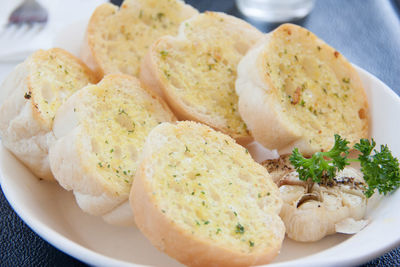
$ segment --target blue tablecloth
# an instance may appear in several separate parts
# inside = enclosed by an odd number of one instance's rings
[[[399,0],[317,0],[316,6],[310,15],[297,23],[309,29],[343,54],[351,61],[378,77],[398,94],[400,94],[400,17]],[[68,256],[50,245],[30,230],[13,211],[1,191],[0,196],[0,227],[1,231],[0,242],[0,266],[86,266],[86,265]],[[201,11],[209,10],[222,11],[243,18],[235,6],[234,0],[187,0],[186,2],[193,5]],[[365,266],[400,266],[400,247],[399,247],[364,265]],[[250,21],[262,31],[268,32],[278,25],[260,23]]]

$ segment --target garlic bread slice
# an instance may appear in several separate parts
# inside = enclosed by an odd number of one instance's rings
[[[176,119],[163,101],[142,87],[137,79],[127,75],[117,74],[111,74],[104,77],[100,84],[87,86],[72,96],[60,109],[55,118],[53,131],[57,140],[50,150],[50,165],[56,179],[64,189],[73,191],[78,204],[84,211],[93,215],[104,216],[110,224],[128,224],[133,221],[132,214],[128,205],[124,205],[130,210],[125,213],[119,209],[127,200],[142,148],[149,131],[160,123],[166,121],[170,122]],[[112,212],[116,212],[113,217]]]
[[[141,162],[136,173],[130,196],[130,201],[135,217],[136,224],[148,239],[160,250],[188,266],[246,266],[268,263],[278,254],[284,237],[285,228],[278,215],[282,204],[278,189],[264,167],[255,162],[245,148],[237,144],[233,139],[202,124],[189,122],[162,123],[151,131],[144,146]]]
[[[58,109],[70,95],[90,83],[96,83],[97,79],[90,69],[74,56],[66,51],[58,48],[47,50],[40,50],[34,53],[12,71],[1,86],[1,90],[8,93],[0,106],[0,132],[2,144],[7,148],[38,177],[48,180],[54,180],[48,161],[48,150],[54,140],[52,131],[54,116]]]
[[[239,63],[236,85],[236,91],[239,96],[239,112],[251,131],[255,140],[270,149],[276,149],[282,154],[289,153],[294,147],[298,147],[303,154],[310,155],[318,151],[327,150],[333,146],[333,135],[338,134],[349,140],[351,145],[368,136],[369,124],[369,113],[367,99],[362,83],[354,67],[337,51],[325,43],[312,33],[302,27],[290,24],[284,24],[265,36]]]
[[[164,35],[175,34],[178,32],[178,28],[181,22],[197,14],[197,10],[180,0],[125,0],[122,4],[120,8],[109,3],[103,4],[95,10],[89,22],[87,29],[85,42],[82,48],[81,55],[84,60],[89,66],[93,68],[100,77],[112,73],[121,73],[138,76],[140,67],[140,63],[148,49],[155,40]]]
[[[206,12],[182,23],[178,37],[166,36],[161,38],[153,44],[142,64],[140,79],[145,84],[164,97],[180,120],[193,120],[206,124],[231,136],[241,143],[248,143],[251,138],[246,126],[239,114],[237,104],[238,98],[235,92],[234,85],[236,78],[236,68],[238,63],[248,50],[262,35],[256,28],[237,18],[222,13],[212,12]]]

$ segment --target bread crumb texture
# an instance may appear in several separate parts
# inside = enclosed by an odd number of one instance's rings
[[[268,261],[277,254],[284,236],[284,225],[278,216],[282,203],[276,186],[270,178],[268,172],[260,165],[254,162],[246,149],[236,144],[233,139],[204,125],[192,122],[178,122],[177,126],[165,123],[157,127],[151,134],[147,142],[157,142],[150,155],[143,160],[146,164],[145,169],[150,168],[144,182],[149,190],[150,200],[161,215],[175,228],[184,233],[186,239],[198,243],[206,243],[210,251],[214,249],[222,249],[232,251],[234,259],[227,259],[223,253],[210,256],[208,263],[212,262],[222,264],[235,265],[239,262],[243,265],[255,264],[258,260],[265,261],[265,254],[269,255]],[[207,262],[207,255],[191,255],[195,250],[189,246],[181,251],[185,256],[177,259],[188,265],[201,265]],[[174,237],[161,236],[163,245],[158,244],[159,249],[165,246],[166,252],[170,254],[167,247],[174,242]],[[255,257],[249,261],[248,255]],[[240,261],[236,257],[243,257]],[[185,257],[193,259],[188,261]],[[173,240],[164,240],[169,238]]]
[[[40,50],[33,54],[28,61],[30,73],[29,74],[29,91],[25,93],[24,98],[32,103],[42,120],[50,129],[56,112],[61,105],[75,92],[90,83],[96,83],[97,81],[94,75],[85,65],[72,55],[61,49],[56,48],[45,51]]]
[[[174,120],[174,116],[170,112],[158,99],[142,88],[137,80],[125,75],[107,75],[99,84],[85,88],[85,94],[73,109],[79,118],[80,136],[76,139],[79,157],[86,169],[94,169],[98,180],[111,195],[121,196],[128,195],[137,166],[137,161],[146,138],[151,129],[161,122]]]
[[[89,23],[87,35],[89,46],[97,64],[99,65],[104,74],[115,73],[124,73],[138,77],[140,64],[141,60],[152,43],[161,36],[177,33],[180,23],[185,20],[198,13],[195,9],[181,1],[177,0],[125,0],[119,9],[111,4],[105,4],[97,8]]]
[[[251,26],[236,18],[221,13],[207,12],[183,23],[179,37],[174,39],[166,38],[159,40],[153,49],[153,55],[158,65],[158,72],[173,98],[177,98],[196,113],[201,114],[198,120],[222,131],[232,136],[249,136],[246,125],[239,115],[237,106],[238,98],[234,89],[237,64],[251,46],[261,37],[261,33]]]
[[[287,24],[280,27],[272,33],[263,51],[262,58],[262,67],[261,71],[265,78],[275,89],[268,92],[276,99],[280,113],[303,135],[308,136],[308,142],[318,150],[323,150],[332,145],[334,133],[345,137],[353,144],[363,137],[368,137],[368,106],[365,93],[360,80],[356,72],[349,62],[337,51],[327,45],[308,30],[294,25]]]

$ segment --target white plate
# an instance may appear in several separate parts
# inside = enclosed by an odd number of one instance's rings
[[[0,146],[0,169],[2,179],[1,183],[4,194],[18,215],[39,235],[53,245],[68,254],[88,264],[100,266],[138,266],[145,265],[168,266],[180,266],[180,264],[166,255],[156,250],[135,227],[119,227],[108,225],[99,218],[85,214],[76,205],[72,194],[63,190],[56,184],[38,180],[7,150]],[[338,234],[329,236],[318,242],[310,243],[300,243],[285,239],[280,255],[276,258],[271,266],[310,266],[333,265],[353,265],[362,263],[378,256],[400,244],[400,214],[397,210],[400,203],[400,190],[394,194],[384,198],[378,205],[368,211],[367,218],[371,220],[370,224],[356,235],[344,235]],[[400,132],[400,123],[396,123],[400,112],[400,98],[384,84],[372,75],[358,67],[357,68],[366,90],[370,104],[372,129],[371,134],[378,144],[388,144],[395,156],[400,157],[400,142],[397,137]],[[71,27],[56,39],[56,46],[66,48],[77,55],[82,32],[74,32],[73,28],[82,30],[82,23],[79,27]]]

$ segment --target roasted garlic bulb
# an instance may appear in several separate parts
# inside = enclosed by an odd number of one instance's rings
[[[353,168],[347,167],[342,171],[333,179],[327,179],[321,183],[312,183],[299,180],[297,172],[291,166],[287,156],[276,160],[263,162],[263,164],[268,170],[278,185],[284,202],[280,215],[285,224],[287,236],[295,241],[310,242],[319,240],[328,235],[338,232],[350,234],[358,232],[368,223],[362,219],[365,215],[367,203],[367,199],[363,192],[365,183],[360,172]]]

